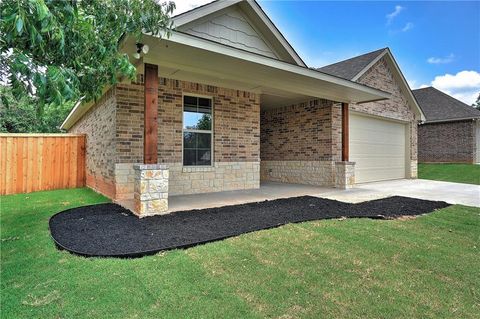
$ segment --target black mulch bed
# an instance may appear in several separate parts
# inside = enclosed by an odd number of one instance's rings
[[[116,204],[101,204],[70,209],[54,215],[49,222],[51,234],[58,247],[83,256],[126,257],[139,257],[170,249],[183,248],[235,236],[249,232],[276,227],[286,224],[323,219],[342,218],[340,217],[388,219],[403,216],[414,216],[431,212],[450,205],[444,202],[428,201],[405,197],[393,197],[354,204],[308,196],[298,197],[208,209],[177,212],[168,215],[148,217],[140,219],[124,208]]]

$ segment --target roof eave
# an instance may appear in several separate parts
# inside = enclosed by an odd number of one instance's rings
[[[475,121],[480,120],[480,117],[466,117],[462,118],[452,118],[448,119],[432,120],[427,120],[423,122],[423,124],[427,124],[442,123],[450,122],[467,121]]]

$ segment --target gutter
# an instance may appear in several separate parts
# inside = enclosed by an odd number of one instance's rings
[[[472,121],[476,121],[480,120],[480,117],[469,117],[465,118],[460,118],[444,119],[440,120],[424,121],[421,123],[419,124],[426,124],[443,123],[449,122],[466,121],[470,120]]]

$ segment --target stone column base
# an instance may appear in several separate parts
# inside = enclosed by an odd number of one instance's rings
[[[169,171],[167,165],[153,164],[134,164],[135,179],[134,182],[134,213],[140,217],[150,216],[164,214],[168,211],[168,189]]]
[[[342,189],[348,189],[353,187],[355,183],[355,162],[335,162],[335,187]]]

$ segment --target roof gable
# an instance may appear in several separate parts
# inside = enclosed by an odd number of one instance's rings
[[[353,58],[342,61],[317,69],[318,71],[337,76],[353,81],[358,81],[362,75],[366,73],[370,69],[381,59],[385,57],[388,65],[391,70],[394,77],[400,85],[411,108],[417,112],[423,122],[425,117],[403,74],[389,49],[390,48],[383,48]]]
[[[426,88],[418,89],[412,91],[416,98],[426,117],[426,122],[451,121],[463,119],[469,119],[480,118],[480,111],[450,96],[432,87],[428,87]]]
[[[233,47],[298,65],[305,66],[305,64],[255,1],[235,0],[219,0],[197,8],[171,18],[177,31],[203,38]]]
[[[332,64],[316,69],[325,73],[336,76],[346,79],[351,80],[358,77],[356,76],[359,74],[366,68],[371,64],[372,66],[378,60],[377,58],[381,56],[388,49],[384,48],[375,51]]]

